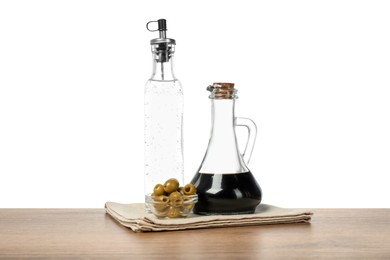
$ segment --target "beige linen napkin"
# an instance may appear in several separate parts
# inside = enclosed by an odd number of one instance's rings
[[[136,232],[155,231],[169,231],[189,229],[226,227],[273,224],[309,222],[313,213],[309,211],[301,209],[287,209],[265,204],[260,204],[257,208],[254,214],[226,215],[218,215],[204,216],[195,214],[191,214],[185,218],[168,218],[160,219],[153,215],[145,212],[143,203],[131,204],[122,204],[114,202],[107,202],[105,205],[106,212],[122,225],[131,229]]]

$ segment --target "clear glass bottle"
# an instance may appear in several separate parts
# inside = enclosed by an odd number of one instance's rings
[[[159,183],[163,184],[168,178],[176,178],[182,185],[184,181],[183,146],[183,136],[182,132],[183,118],[183,92],[181,84],[174,74],[173,69],[173,57],[176,40],[166,38],[166,21],[163,19],[157,20],[160,37],[156,39],[151,39],[151,48],[153,56],[153,72],[151,77],[147,82],[145,86],[144,97],[144,183],[145,195],[152,193],[155,185]],[[151,22],[147,23],[147,28],[151,31],[148,26]]]
[[[247,118],[235,117],[234,107],[237,96],[233,83],[215,83],[207,89],[212,92],[210,96],[212,108],[212,129],[208,147],[200,167],[191,182],[197,187],[198,201],[194,209],[195,213],[207,215],[220,214],[238,214],[253,213],[258,205],[261,201],[262,194],[261,189],[248,167],[247,167],[253,150],[257,132],[255,123],[251,120]],[[241,154],[238,147],[235,129],[236,126],[245,126],[248,130],[248,139],[244,153]]]

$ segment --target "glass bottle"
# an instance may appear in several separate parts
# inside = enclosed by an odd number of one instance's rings
[[[151,77],[147,82],[145,86],[144,97],[144,183],[145,195],[152,193],[155,185],[159,183],[162,184],[169,178],[175,178],[183,185],[184,174],[183,153],[183,136],[182,132],[183,118],[183,92],[181,84],[174,74],[173,69],[173,58],[176,41],[173,39],[166,38],[166,20],[160,19],[161,20],[149,22],[146,27],[150,32],[149,25],[155,22],[158,24],[158,29],[153,31],[159,31],[159,38],[151,39],[151,49],[153,56],[153,72]]]
[[[198,202],[195,206],[194,211],[195,213],[207,215],[220,214],[240,214],[253,213],[258,205],[261,201],[262,194],[261,189],[251,172],[247,166],[251,156],[255,141],[257,132],[255,123],[251,120],[246,118],[235,117],[234,108],[237,90],[234,87],[234,83],[215,83],[207,89],[212,92],[210,96],[212,108],[212,126],[211,135],[206,153],[199,169],[191,181],[197,188],[198,198]],[[235,129],[236,126],[245,126],[248,130],[248,139],[244,153],[241,154],[238,147]]]

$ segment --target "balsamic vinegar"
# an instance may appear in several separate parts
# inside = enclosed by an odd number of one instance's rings
[[[196,186],[199,198],[198,202],[194,208],[194,212],[198,214],[208,215],[215,214],[240,214],[253,213],[258,205],[261,201],[262,195],[261,189],[250,171],[249,172],[230,174],[223,174],[197,173],[191,182]]]

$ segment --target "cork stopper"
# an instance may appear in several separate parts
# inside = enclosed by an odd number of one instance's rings
[[[208,85],[207,90],[211,92],[211,94],[209,97],[209,98],[214,99],[233,99],[238,98],[236,95],[237,91],[238,90],[234,88],[234,83],[228,83],[218,82],[216,83],[212,83],[214,84],[209,86]]]

